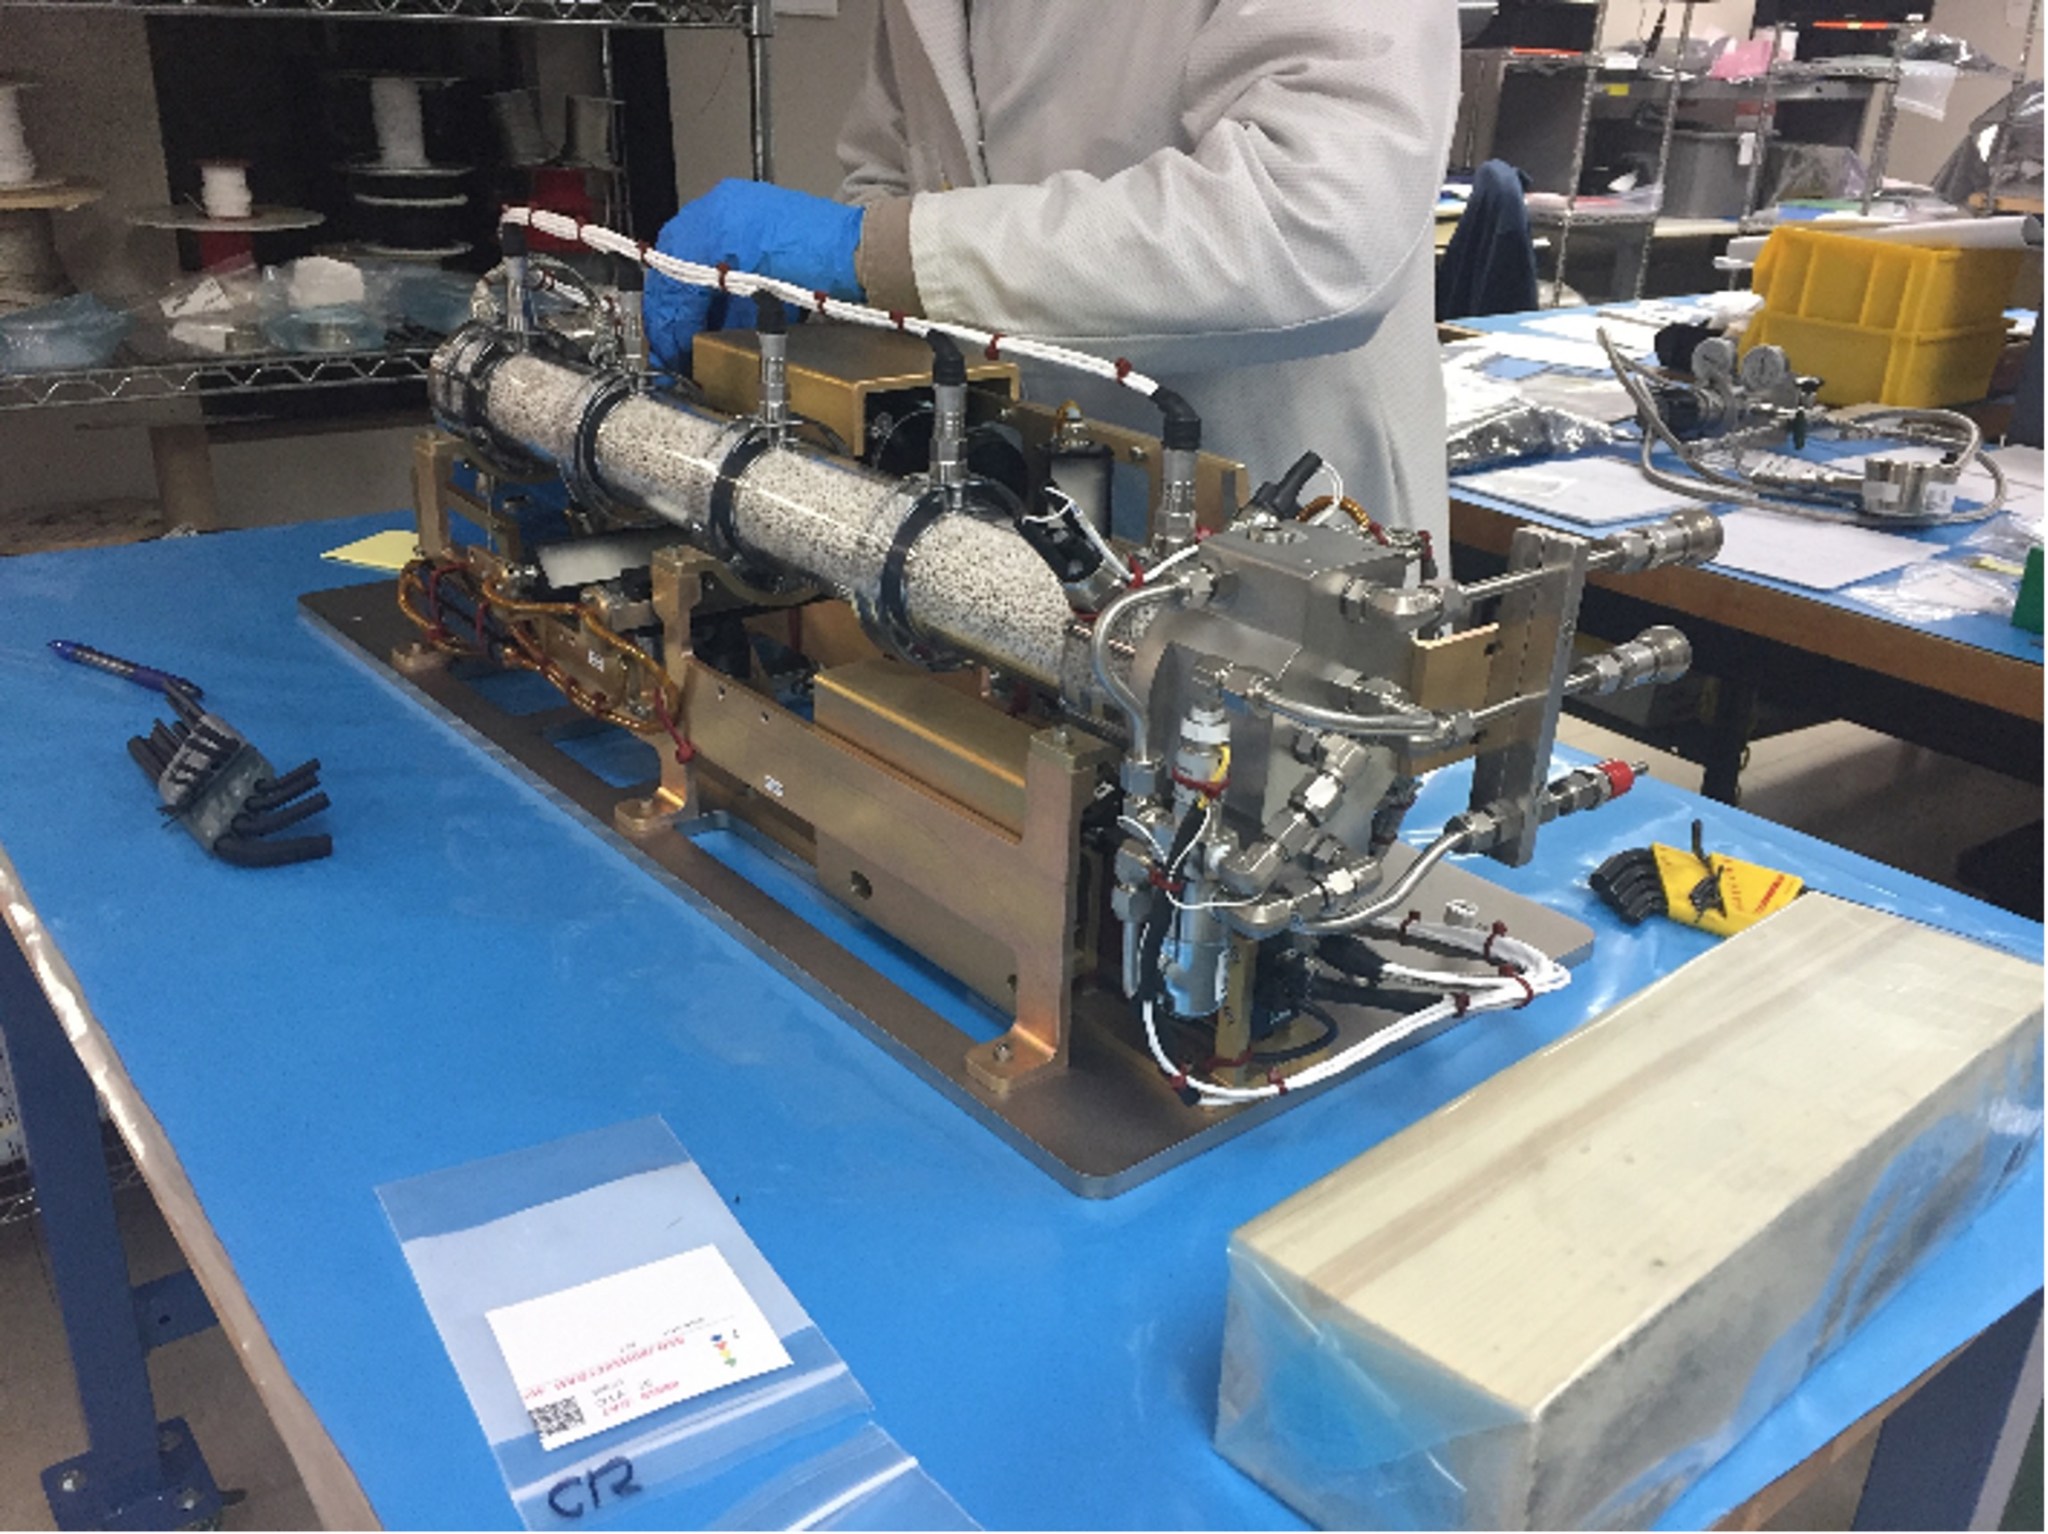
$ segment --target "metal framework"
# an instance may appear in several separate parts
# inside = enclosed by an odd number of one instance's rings
[[[455,20],[676,28],[769,29],[771,6],[764,0],[0,0],[0,6],[59,10],[106,9],[158,14],[242,14],[377,18],[395,20]]]
[[[0,374],[0,411],[148,401],[191,396],[248,395],[275,391],[425,379],[433,352],[429,347],[350,354],[284,354],[239,358],[216,358],[38,374]]]

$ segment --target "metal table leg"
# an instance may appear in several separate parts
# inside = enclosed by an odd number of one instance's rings
[[[1759,695],[1756,685],[1721,677],[1716,679],[1706,722],[1709,730],[1701,761],[1704,769],[1701,793],[1711,800],[1732,805],[1740,802],[1739,778],[1756,724]]]
[[[16,944],[0,939],[0,1026],[14,1080],[53,1282],[64,1325],[89,1447],[86,1452],[43,1471],[44,1491],[59,1529],[174,1528],[208,1523],[217,1517],[222,1497],[184,1421],[157,1421],[146,1362],[148,1348],[213,1324],[213,1317],[189,1272],[137,1288],[131,1287],[107,1174],[96,1094],[60,1023]]]

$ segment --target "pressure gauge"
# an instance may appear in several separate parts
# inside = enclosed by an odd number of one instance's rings
[[[1736,352],[1734,343],[1725,337],[1715,336],[1703,341],[1695,348],[1691,360],[1691,370],[1697,382],[1704,386],[1711,387],[1729,382],[1734,378],[1736,370]]]
[[[1770,345],[1758,345],[1743,356],[1741,361],[1740,376],[1743,386],[1753,393],[1772,393],[1790,380],[1791,370],[1789,362],[1782,348]]]

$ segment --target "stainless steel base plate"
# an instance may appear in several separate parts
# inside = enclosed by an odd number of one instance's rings
[[[435,667],[410,676],[391,667],[390,656],[418,635],[397,610],[392,583],[374,583],[309,594],[301,600],[308,613],[406,691],[430,704],[587,817],[594,830],[651,868],[777,968],[959,1103],[1064,1185],[1084,1197],[1112,1197],[1336,1084],[1325,1084],[1246,1106],[1222,1109],[1187,1106],[1176,1096],[1148,1056],[1133,1010],[1118,996],[1091,990],[1080,997],[1069,1068],[999,1096],[970,1078],[963,1058],[974,1040],[879,971],[853,956],[692,840],[707,829],[745,829],[712,815],[636,840],[614,830],[614,811],[622,801],[645,798],[652,784],[615,788],[558,747],[565,727],[584,718],[568,707],[520,716],[497,707],[455,667]],[[1573,965],[1591,953],[1591,928],[1448,865],[1418,887],[1414,908],[1436,914],[1452,899],[1471,901],[1485,923],[1502,920],[1519,937]],[[1338,1006],[1339,1048],[1400,1019],[1398,1011]],[[1442,1030],[1432,1028],[1401,1041],[1381,1059],[1415,1046]]]

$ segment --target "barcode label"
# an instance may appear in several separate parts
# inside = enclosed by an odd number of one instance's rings
[[[563,1434],[583,1426],[585,1418],[578,1402],[574,1397],[566,1397],[554,1401],[541,1403],[529,1408],[529,1415],[538,1433],[544,1438]]]

